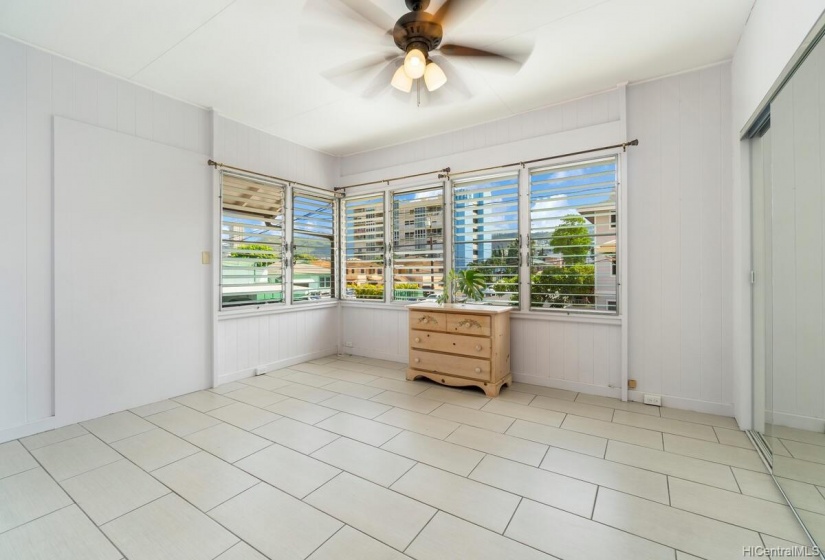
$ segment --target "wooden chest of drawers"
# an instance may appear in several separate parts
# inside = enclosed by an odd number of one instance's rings
[[[481,305],[420,303],[409,305],[409,365],[406,376],[408,380],[425,377],[442,384],[453,386],[477,386],[483,389],[488,396],[497,396],[502,386],[512,383],[510,368],[510,340],[509,307],[494,307]]]

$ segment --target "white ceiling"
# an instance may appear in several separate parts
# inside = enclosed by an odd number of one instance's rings
[[[321,73],[378,53],[398,52],[390,37],[363,23],[338,0],[40,0],[3,0],[0,4],[0,32],[10,36],[203,107],[214,107],[220,114],[297,143],[335,155],[345,155],[453,130],[497,119],[614,87],[618,83],[639,81],[730,59],[755,0],[488,0],[456,27],[445,29],[444,41],[493,48],[533,44],[532,56],[516,75],[503,75],[483,66],[450,58],[471,96],[460,96],[450,82],[433,98],[416,107],[413,94],[403,95],[388,88],[374,98],[360,95],[374,76],[365,74],[364,80],[345,89],[323,77]],[[407,11],[403,0],[373,0],[393,21]],[[443,1],[431,0],[430,13]]]

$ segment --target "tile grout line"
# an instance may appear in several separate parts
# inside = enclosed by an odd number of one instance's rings
[[[52,480],[69,498],[72,502],[78,509],[88,520],[91,524],[113,547],[123,558],[127,558],[125,554],[101,528],[94,522],[86,511],[77,502],[62,486],[46,468],[42,464],[38,458],[32,455],[35,460]],[[97,437],[93,433],[93,437]],[[116,453],[118,451],[112,450]]]
[[[596,492],[594,496],[593,505],[591,509],[591,514],[589,518],[592,521],[595,514],[596,505],[598,500],[599,492],[601,488],[601,485],[596,485]]]
[[[501,533],[500,532],[501,536],[505,536],[507,530],[515,517],[515,515],[524,499],[525,498],[519,495],[519,500],[510,517],[507,523]]]
[[[38,520],[73,506],[79,507],[77,508],[80,509],[79,505],[70,496],[68,496],[71,501],[71,503],[44,514],[38,516],[26,522],[4,530],[0,532],[0,536],[4,535],[21,528],[32,523],[36,522]],[[95,528],[100,528],[92,522]]]

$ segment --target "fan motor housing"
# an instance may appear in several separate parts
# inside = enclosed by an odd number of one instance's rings
[[[441,25],[432,20],[432,15],[423,11],[414,11],[403,15],[396,23],[392,33],[395,44],[402,50],[406,52],[409,46],[415,43],[420,43],[427,47],[427,51],[433,51],[440,45],[443,34],[443,30]]]

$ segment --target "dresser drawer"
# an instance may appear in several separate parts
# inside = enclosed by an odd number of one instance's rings
[[[479,380],[490,380],[491,368],[489,360],[459,356],[454,356],[423,351],[415,349],[410,349],[410,367],[414,369]]]
[[[479,336],[491,336],[491,320],[489,316],[466,314],[449,314],[447,317],[446,332]]]
[[[410,330],[410,347],[416,349],[422,349],[437,352],[443,352],[481,358],[491,358],[491,340],[487,338],[480,338],[455,334],[433,333],[415,330]]]
[[[436,313],[417,311],[411,311],[409,314],[409,320],[410,330],[414,329],[438,332],[446,332],[447,328],[447,315],[442,313]]]

